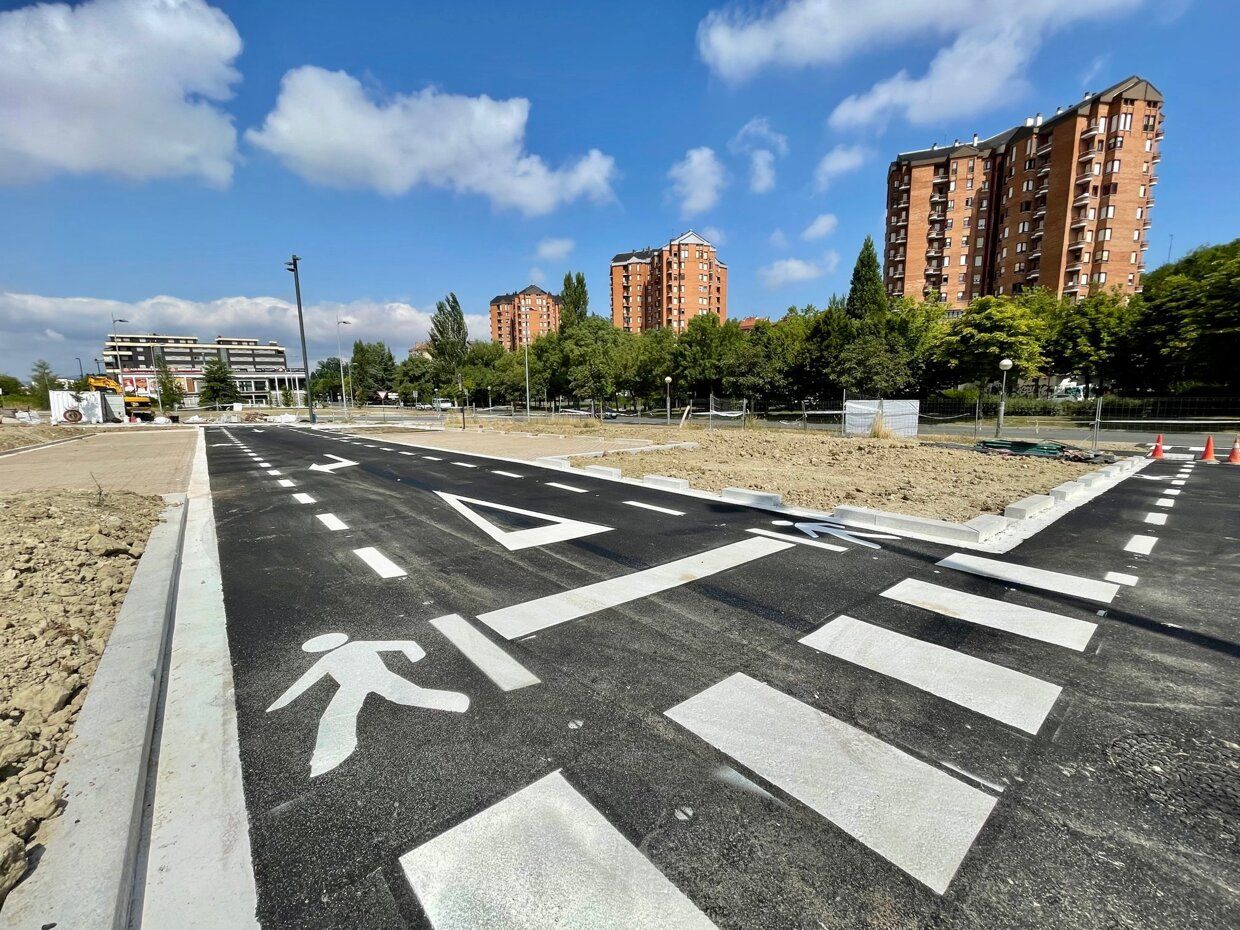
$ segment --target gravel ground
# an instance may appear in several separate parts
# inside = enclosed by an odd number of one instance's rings
[[[159,498],[124,492],[97,493],[61,492],[0,495],[0,903],[25,872],[28,851],[36,845],[39,824],[59,812],[59,789],[54,788],[55,773],[71,735],[72,728],[150,532],[166,504]]]

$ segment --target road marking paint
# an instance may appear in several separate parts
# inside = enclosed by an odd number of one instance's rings
[[[302,504],[313,504],[317,502],[311,495],[304,493],[296,493],[291,496],[298,502]]]
[[[503,476],[513,478],[523,478],[524,476],[520,474],[514,473],[508,471],[498,470],[492,470],[492,473]]]
[[[665,712],[667,716],[764,779],[786,791],[868,847],[940,894],[944,893],[998,799],[862,731],[739,672]]]
[[[1176,501],[1173,498],[1166,497],[1158,499],[1154,505],[1166,508],[1172,508]]]
[[[517,604],[479,615],[478,619],[506,638],[512,639],[644,597],[656,594],[790,548],[792,544],[757,538],[744,540],[647,569]]]
[[[685,512],[638,501],[631,500],[627,500],[622,503],[631,506],[670,515],[679,516],[685,515]]]
[[[1167,521],[1167,514],[1163,513],[1150,512],[1145,515],[1144,520],[1145,523],[1157,525],[1165,525]]]
[[[274,468],[270,468],[272,469],[268,469],[268,474],[274,476],[278,476],[282,474],[282,472]]]
[[[469,463],[458,461],[453,461],[450,463],[460,467],[471,468],[476,468],[477,465]]]
[[[354,554],[370,567],[382,578],[401,577],[407,575],[405,571],[373,547],[366,547],[353,550]]]
[[[560,542],[609,531],[611,527],[476,499],[435,491],[437,495],[474,525],[511,551]],[[488,520],[485,515],[476,511],[476,507],[495,510],[548,521],[545,525],[513,530],[504,529]]]
[[[1135,586],[1139,580],[1138,576],[1113,571],[1106,574],[1105,579],[1116,583],[1131,586]]]
[[[1115,585],[1083,577],[960,553],[955,553],[936,563],[936,565],[1026,586],[1033,587],[1109,604],[1118,590]]]
[[[750,533],[801,545],[819,548],[835,552],[848,552],[847,547],[800,537],[793,537],[779,532],[755,528],[746,531]]]
[[[255,463],[258,467],[266,469],[271,467],[269,462],[259,461]]]
[[[960,620],[1083,652],[1096,628],[1097,624],[1050,612],[971,594],[913,579],[906,579],[881,593],[884,597]]]
[[[447,638],[462,654],[494,683],[505,692],[541,683],[540,679],[483,634],[460,615],[451,614],[432,619],[428,622]]]
[[[280,487],[294,487],[295,485],[293,481],[285,478],[282,478],[277,482]]]
[[[1150,554],[1159,537],[1138,534],[1133,536],[1125,546],[1125,551],[1132,552],[1138,554]]]
[[[557,770],[400,857],[399,861],[408,882],[434,930],[531,930],[549,926],[656,927],[672,930],[715,930],[715,925],[631,843]]]
[[[1182,491],[1178,489],[1169,489],[1162,492],[1165,495],[1174,497],[1182,494]]]
[[[365,448],[373,448],[371,449],[377,448],[377,445],[373,444],[363,444]]]
[[[380,447],[380,451],[390,452],[394,451],[392,448],[388,447]]]
[[[1183,479],[1171,480],[1170,484],[1174,487],[1182,487],[1187,482]]]
[[[424,455],[423,458],[427,460],[436,461],[442,461],[442,459],[434,456]]]
[[[876,626],[846,615],[841,615],[799,641],[804,644],[830,655],[902,682],[1031,734],[1036,735],[1062,691],[1059,686],[994,663]]]
[[[556,482],[546,482],[547,486],[555,487],[564,490],[576,493],[586,493],[587,489],[580,488]]]
[[[416,454],[415,453],[408,451],[399,451],[398,455],[399,454],[406,456],[413,456]]]
[[[336,531],[347,530],[348,526],[333,514],[329,513],[316,515],[318,520],[322,522],[329,530]]]

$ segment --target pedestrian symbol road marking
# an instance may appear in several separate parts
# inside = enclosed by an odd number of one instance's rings
[[[382,652],[401,652],[413,663],[425,657],[425,652],[415,641],[357,641],[350,643],[345,633],[327,633],[308,640],[302,646],[304,651],[326,653],[267,709],[268,713],[285,708],[324,677],[331,677],[339,686],[320,719],[311,761],[311,778],[316,777],[336,767],[351,755],[357,744],[357,718],[368,696],[374,694],[399,705],[462,713],[469,708],[469,697],[458,692],[422,688],[391,672],[380,657]]]
[[[752,528],[747,530],[749,533],[775,539],[783,540],[789,543],[824,549],[835,552],[847,552],[848,548],[830,543],[823,542],[812,539],[792,537],[786,534],[759,528]],[[871,546],[870,542],[863,545]]]
[[[611,527],[576,520],[436,491],[437,495],[473,524],[510,551],[551,544],[609,531]],[[506,530],[496,525],[477,512],[474,507],[495,510],[535,519],[548,521],[546,525],[516,530]]]

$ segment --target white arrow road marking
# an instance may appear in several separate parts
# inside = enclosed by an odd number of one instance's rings
[[[900,538],[894,535],[861,531],[848,527],[844,524],[831,522],[794,522],[783,520],[776,520],[771,523],[778,526],[792,526],[812,539],[817,539],[820,534],[831,535],[853,544],[873,549],[882,549],[879,545],[865,541],[865,538],[893,540]]]
[[[333,472],[338,469],[357,465],[358,463],[333,454],[327,453],[326,457],[337,460],[329,464],[312,464],[308,469],[326,472]]]
[[[611,530],[611,527],[464,497],[436,491],[437,495],[473,524],[510,551],[570,540]],[[547,525],[518,530],[506,530],[492,523],[469,506],[470,504],[482,507],[548,521]]]

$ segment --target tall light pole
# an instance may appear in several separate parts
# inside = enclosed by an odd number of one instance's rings
[[[80,357],[77,357],[76,359],[79,369],[79,379],[84,379],[85,376],[84,373],[82,361]]]
[[[342,402],[344,406],[344,412],[347,421],[349,419],[349,415],[347,394],[345,386],[345,375],[343,365],[342,353],[340,335],[340,327],[343,325],[351,325],[351,321],[345,320],[341,320],[338,316],[336,326],[338,360],[341,383]]]
[[[300,339],[303,361],[307,405],[309,420],[312,426],[317,422],[314,410],[312,393],[310,389],[310,374],[304,327],[304,322],[299,277],[299,256],[292,254],[290,260],[284,264],[286,269],[292,273],[294,277]]]
[[[529,344],[527,340],[525,343],[525,371],[526,415],[527,423],[530,419],[530,387],[529,364]]]
[[[117,318],[110,313],[112,324],[112,335],[117,369],[118,376],[117,380],[120,388],[120,395],[122,403],[122,419],[128,422],[128,415],[126,403],[126,395],[123,377],[123,365],[116,332],[116,324],[122,322],[129,323],[127,319]]]
[[[666,423],[670,427],[671,419],[670,389],[673,378],[669,375],[664,378],[665,383],[666,397]]]
[[[998,412],[995,437],[999,439],[1002,430],[1005,412],[1006,394],[1006,381],[1008,372],[1013,366],[1012,360],[1005,358],[999,362],[999,366],[1002,371],[1002,377],[1001,394]]]
[[[97,357],[93,359],[96,366],[97,374],[103,374],[101,359]]]

